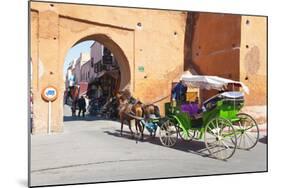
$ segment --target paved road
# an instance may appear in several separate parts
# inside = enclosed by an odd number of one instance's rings
[[[54,184],[69,184],[87,182],[96,182],[135,179],[155,178],[177,176],[185,176],[213,174],[262,171],[266,170],[266,149],[267,147],[265,135],[261,135],[260,141],[255,148],[250,151],[245,151],[237,150],[233,157],[227,161],[221,161],[210,158],[205,155],[205,146],[203,142],[192,142],[188,144],[180,141],[175,148],[171,148],[163,147],[158,138],[154,139],[146,136],[144,142],[137,142],[127,136],[119,137],[120,123],[112,121],[100,120],[95,120],[89,117],[74,120],[69,116],[65,116],[64,133],[51,135],[33,135],[31,139],[31,185],[34,186]],[[68,108],[65,108],[67,115],[69,114]],[[124,131],[128,131],[127,126]]]

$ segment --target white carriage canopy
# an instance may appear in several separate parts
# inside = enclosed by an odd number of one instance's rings
[[[211,90],[209,89],[223,90],[227,88],[228,84],[232,84],[240,86],[248,95],[249,93],[249,89],[246,85],[241,82],[215,76],[209,76],[193,75],[189,75],[183,74],[180,79],[181,80],[188,86],[195,87],[202,89],[204,89]]]

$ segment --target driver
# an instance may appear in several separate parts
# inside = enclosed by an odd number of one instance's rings
[[[181,79],[172,90],[172,99],[176,100],[177,103],[181,104],[185,102],[186,101],[186,97],[187,87],[183,82]]]

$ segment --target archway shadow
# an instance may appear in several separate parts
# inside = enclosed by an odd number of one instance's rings
[[[200,141],[192,141],[188,142],[184,141],[179,138],[178,139],[176,145],[172,147],[170,147],[169,148],[169,149],[173,149],[198,155],[202,157],[205,157],[212,158],[209,154],[205,153],[207,150],[204,142]],[[157,145],[163,147],[168,148],[168,147],[164,146],[161,143],[159,137],[152,137],[146,134],[144,134],[144,140],[139,140],[137,137],[133,138],[131,137],[131,133],[128,131],[123,131],[123,135],[121,137],[120,132],[120,130],[117,130],[113,131],[105,131],[103,132],[109,135],[119,137],[125,139],[132,139],[136,140],[136,143],[141,142],[146,142]]]
[[[66,115],[63,116],[63,120],[64,122],[67,121],[95,121],[102,120],[109,121],[120,122],[118,118],[113,118],[109,119],[101,116],[97,116],[88,114],[86,114],[84,118],[81,114],[80,118],[77,114],[76,116]]]
[[[90,115],[85,115],[85,117],[79,116],[81,117],[77,116],[68,116],[64,115],[63,120],[63,121],[67,122],[68,121],[94,121],[101,120],[110,121],[114,121],[119,122],[119,120],[117,119],[107,119],[103,117],[101,117]]]
[[[100,120],[111,121],[120,122],[118,118],[105,118],[104,116],[100,115],[96,114],[98,115],[89,114],[88,112],[85,113],[85,117],[82,116],[82,111],[79,117],[78,115],[78,111],[76,109],[76,115],[74,116],[71,115],[71,112],[65,113],[64,112],[63,120],[64,122],[75,121],[95,121]],[[70,109],[72,107],[68,104],[64,104],[68,106],[66,107]]]

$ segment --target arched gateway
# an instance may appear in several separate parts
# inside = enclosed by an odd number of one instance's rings
[[[133,82],[131,79],[131,74],[130,67],[131,67],[127,58],[120,46],[116,43],[113,38],[107,35],[98,33],[96,34],[86,35],[86,36],[80,39],[75,41],[75,43],[70,47],[72,47],[81,42],[89,40],[92,40],[100,43],[107,47],[114,55],[119,65],[121,74],[120,90],[127,89],[133,91],[133,87],[132,89],[131,84]],[[64,57],[66,56],[67,50],[65,54],[65,51],[64,51],[62,55]],[[68,40],[65,42],[69,42],[74,40],[69,40],[65,39]],[[91,30],[87,31],[89,32],[93,31]],[[117,38],[116,41],[118,41]],[[67,51],[69,49],[68,47]]]
[[[54,4],[38,2],[31,2],[30,11],[30,41],[32,65],[32,80],[31,87],[33,95],[33,122],[32,133],[46,133],[48,121],[48,103],[42,99],[41,93],[44,88],[50,85],[56,87],[58,91],[58,97],[52,104],[52,116],[51,132],[58,132],[62,131],[63,125],[63,99],[64,85],[63,70],[64,60],[68,50],[77,43],[88,40],[94,40],[106,46],[115,56],[119,64],[121,75],[120,89],[129,88],[133,95],[146,102],[152,102],[169,95],[172,80],[183,71],[184,52],[184,36],[185,30],[186,14],[182,12],[138,9],[118,8],[84,5],[62,4],[58,3]],[[160,109],[163,104],[165,100],[159,103]]]

